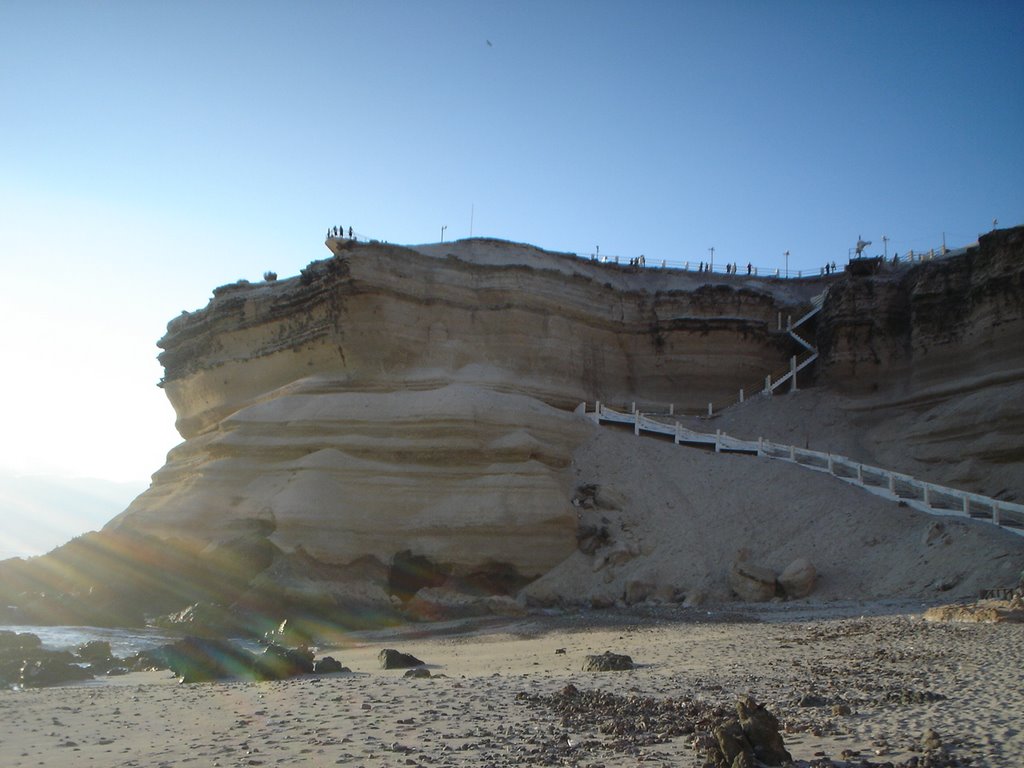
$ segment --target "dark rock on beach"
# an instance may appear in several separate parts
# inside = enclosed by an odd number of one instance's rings
[[[384,649],[377,655],[382,669],[405,669],[414,667],[423,666],[424,662],[412,655],[400,652],[394,649]]]
[[[583,671],[620,671],[631,670],[635,668],[632,658],[627,655],[617,654],[608,651],[599,655],[588,655],[585,660]]]
[[[349,668],[344,666],[337,660],[330,656],[326,656],[322,658],[314,661],[314,674],[331,674],[347,672],[352,672]]]
[[[300,675],[313,673],[315,669],[313,652],[301,645],[298,649],[291,649],[275,644],[268,645],[263,653],[256,661],[260,676],[269,679],[281,679]]]
[[[53,654],[25,662],[20,672],[20,684],[24,687],[41,687],[92,679],[92,673],[80,666],[64,659],[58,654]]]

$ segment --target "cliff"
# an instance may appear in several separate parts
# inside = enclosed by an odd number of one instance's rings
[[[842,396],[848,430],[861,434],[859,453],[869,460],[948,485],[1013,500],[1024,498],[1024,227],[990,232],[965,253],[861,278],[845,276],[832,285],[819,323],[818,342],[823,358],[818,381],[824,389]]]
[[[308,612],[347,624],[391,620],[397,613],[436,616],[439,603],[462,610],[511,611],[512,602],[607,604],[653,593],[672,600],[728,599],[728,566],[740,551],[779,570],[800,556],[816,560],[823,598],[970,593],[1014,578],[1024,560],[1024,539],[978,522],[935,527],[935,520],[800,470],[742,457],[712,457],[597,427],[574,411],[582,401],[674,409],[695,428],[806,444],[941,482],[1010,499],[1023,497],[1024,235],[1019,229],[992,233],[963,255],[872,274],[796,280],[701,274],[607,264],[502,241],[478,239],[416,248],[331,239],[332,255],[289,279],[221,286],[205,308],[174,318],[160,342],[163,382],[183,438],[145,492],[99,533],[35,565],[7,570],[0,581],[64,592],[76,585],[79,605],[102,593],[105,616],[128,604],[151,613],[210,599],[271,619]],[[780,317],[799,317],[826,288],[824,308],[802,331],[822,352],[818,365],[801,372],[799,393],[755,398],[767,374],[778,377],[801,348],[779,325]],[[706,403],[733,404],[742,386],[749,399],[707,418]],[[158,557],[168,578],[155,585],[145,563]],[[507,600],[472,608],[463,598],[497,595]]]
[[[477,240],[418,250],[389,245],[344,243],[333,258],[313,263],[296,278],[257,285],[242,283],[219,288],[207,308],[175,319],[161,341],[165,391],[174,406],[185,442],[172,452],[146,492],[109,526],[166,537],[194,536],[204,541],[225,541],[258,522],[285,552],[302,547],[324,563],[344,564],[368,554],[386,563],[405,549],[460,571],[498,562],[531,579],[552,567],[575,549],[575,522],[568,469],[573,451],[591,427],[571,412],[581,401],[646,399],[697,410],[736,391],[738,381],[761,381],[766,372],[782,370],[794,343],[774,330],[779,311],[794,312],[819,286],[812,282],[782,286],[735,278],[712,280],[661,270],[629,270],[497,241]]]

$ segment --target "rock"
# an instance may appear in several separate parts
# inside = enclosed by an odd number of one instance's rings
[[[793,761],[790,753],[786,750],[779,729],[779,723],[777,718],[748,695],[737,702],[737,711],[744,734],[752,747],[754,755],[760,762],[770,766],[778,766]]]
[[[743,729],[737,720],[731,720],[714,728],[713,733],[718,745],[719,750],[726,766],[733,766],[738,757],[745,753],[752,757],[754,752],[744,733]]]
[[[634,605],[645,601],[656,591],[656,585],[649,581],[631,580],[626,582],[623,599],[626,605]]]
[[[155,651],[150,652],[150,656],[162,658],[165,665],[184,683],[204,682],[228,678],[252,679],[257,677],[257,663],[253,655],[229,641],[195,637],[187,637],[172,644],[166,645]]]
[[[634,662],[629,655],[617,654],[607,651],[599,655],[586,655],[583,671],[593,672],[594,671],[620,671],[631,670],[635,668]]]
[[[728,583],[731,590],[741,600],[747,602],[766,602],[775,597],[777,587],[775,573],[770,569],[756,565],[744,560],[737,560],[730,570]]]
[[[290,618],[286,618],[278,627],[263,633],[263,641],[267,643],[296,647],[302,645],[309,645],[314,639],[311,629]]]
[[[392,649],[384,649],[377,655],[382,669],[402,669],[420,666],[426,664],[414,656]]]
[[[39,637],[31,633],[19,633],[8,630],[0,630],[0,657],[7,656],[11,654],[22,653],[29,650],[37,649],[41,647],[41,641]]]
[[[48,656],[43,658],[25,662],[20,672],[20,682],[23,687],[39,687],[55,685],[92,679],[92,673],[82,667],[53,656]]]
[[[314,672],[314,653],[304,646],[301,646],[297,649],[290,649],[274,643],[265,648],[264,652],[257,660],[260,676],[266,679],[283,679],[295,676]]]
[[[106,641],[92,640],[78,647],[76,651],[78,657],[83,661],[87,663],[97,663],[101,664],[109,662],[113,660],[110,643]]]
[[[121,662],[112,655],[109,642],[105,641],[93,640],[82,645],[76,650],[76,654],[79,659],[87,664],[90,671],[96,673],[105,674]]]
[[[777,582],[787,597],[793,599],[797,599],[809,596],[813,592],[817,582],[817,572],[812,563],[807,558],[798,558],[788,565],[778,577]]]
[[[316,660],[314,663],[314,673],[319,674],[330,674],[351,672],[351,670],[332,657],[328,656]]]
[[[943,743],[941,736],[933,728],[928,728],[923,733],[920,739],[920,743],[922,751],[934,751],[942,749]]]
[[[429,670],[422,667],[406,670],[403,676],[405,678],[430,678],[431,674]]]
[[[152,621],[154,626],[195,637],[221,638],[246,634],[244,625],[230,609],[218,603],[206,602],[197,602],[178,612],[158,617]]]

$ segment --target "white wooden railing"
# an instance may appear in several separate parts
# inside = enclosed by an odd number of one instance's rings
[[[627,412],[616,411],[598,402],[594,411],[588,411],[586,402],[578,410],[599,425],[603,422],[633,425],[635,435],[647,433],[671,436],[675,444],[713,448],[716,453],[727,452],[742,453],[795,463],[805,468],[825,473],[889,500],[900,502],[929,514],[959,516],[987,521],[1018,534],[1024,535],[1024,505],[1018,504],[919,480],[909,475],[854,461],[846,457],[772,442],[759,438],[755,441],[736,438],[717,430],[714,434],[694,431],[684,427],[677,421],[668,422],[645,415],[639,411]]]

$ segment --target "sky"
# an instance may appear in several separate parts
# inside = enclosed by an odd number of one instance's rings
[[[284,277],[329,254],[322,243],[327,226],[343,225],[371,238],[412,244],[476,236],[499,237],[557,250],[697,262],[708,258],[772,268],[816,270],[827,261],[843,262],[859,236],[890,253],[966,244],[993,227],[1024,224],[1024,5],[1017,1],[705,2],[443,2],[153,2],[0,0],[0,357],[0,402],[5,407],[0,443],[0,556],[37,553],[104,522],[142,490],[177,441],[173,411],[160,390],[156,343],[173,316],[205,306],[214,287],[272,270]],[[108,508],[80,495],[83,478],[108,485]]]

